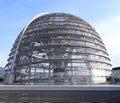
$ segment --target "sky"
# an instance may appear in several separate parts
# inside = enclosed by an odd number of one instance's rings
[[[69,13],[77,16],[83,19],[93,26],[99,34],[101,37],[109,54],[111,61],[112,67],[116,67],[120,66],[120,60],[119,62],[120,54],[120,0],[12,0],[0,0],[0,48],[0,67],[5,67],[6,63],[7,65],[7,60],[9,56],[10,51],[14,42],[18,35],[28,22],[35,16],[41,13],[47,13],[60,12]]]

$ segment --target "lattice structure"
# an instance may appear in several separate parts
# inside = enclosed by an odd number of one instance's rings
[[[14,44],[10,54],[9,56],[8,63],[6,66],[6,70],[5,83],[10,84],[14,82],[25,84],[39,84],[54,85],[52,84],[59,85],[79,84],[100,83],[105,83],[106,81],[106,77],[109,77],[111,74],[111,66],[107,51],[102,40],[97,32],[89,24],[80,18],[70,14],[60,13],[50,13],[52,14],[48,14],[40,15],[32,19],[18,36]]]

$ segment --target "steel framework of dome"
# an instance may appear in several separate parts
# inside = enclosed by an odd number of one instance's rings
[[[18,36],[14,44],[10,54],[9,56],[8,63],[6,66],[6,73],[4,82],[8,84],[13,84],[11,83],[16,82],[22,84],[39,84],[54,85],[52,84],[59,85],[83,84],[96,83],[104,83],[106,82],[106,78],[110,76],[111,74],[111,66],[107,51],[102,40],[97,32],[89,24],[80,18],[70,14],[60,13],[49,13],[51,14],[46,14],[40,15],[32,19],[26,26]]]

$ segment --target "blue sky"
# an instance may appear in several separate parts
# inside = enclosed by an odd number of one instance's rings
[[[13,0],[15,1],[7,0],[0,0],[0,25],[1,23],[0,30],[0,66],[4,67],[7,62],[7,59],[13,44],[17,36],[21,31],[28,21],[38,14],[49,12],[47,13],[56,12],[61,12],[70,13],[72,14],[80,17],[86,21],[93,26],[102,38],[104,42],[109,54],[110,54],[111,62],[113,66],[113,67],[120,66],[119,58],[120,58],[120,11],[120,0]]]

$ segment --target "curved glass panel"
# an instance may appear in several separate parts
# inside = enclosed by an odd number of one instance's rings
[[[98,33],[86,22],[80,18],[77,17],[70,14],[60,13],[53,13],[49,14],[46,14],[39,17],[31,21],[19,35],[14,44],[12,49],[8,60],[8,64],[6,66],[6,77],[5,82],[9,84],[11,84],[13,79],[15,84],[16,82],[22,84],[39,84],[54,85],[52,84],[59,85],[67,85],[76,84],[74,85],[97,83],[105,83],[106,81],[106,77],[109,77],[111,73],[111,66],[109,57],[103,42]],[[9,78],[11,77],[12,79]]]

